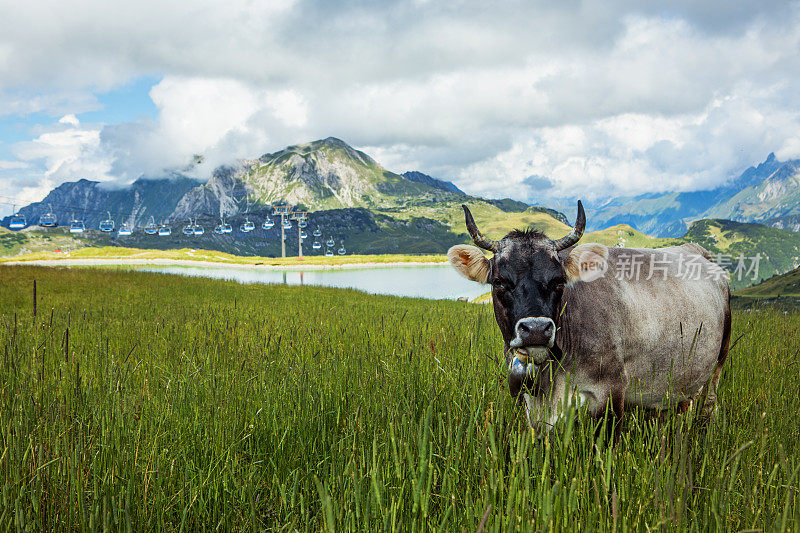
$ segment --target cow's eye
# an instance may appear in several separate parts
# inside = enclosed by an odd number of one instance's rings
[[[501,278],[493,278],[492,283],[493,286],[497,288],[501,288],[506,287],[510,284]]]

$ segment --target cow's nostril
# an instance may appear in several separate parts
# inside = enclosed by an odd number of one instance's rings
[[[556,329],[554,321],[546,317],[527,317],[518,321],[515,327],[516,337],[514,341],[518,346],[547,346],[551,345]]]

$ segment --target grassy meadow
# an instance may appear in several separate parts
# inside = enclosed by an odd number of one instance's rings
[[[66,530],[177,531],[230,530],[309,531],[382,530],[477,531],[534,530],[800,530],[800,417],[798,413],[800,316],[766,311],[734,314],[734,338],[744,334],[729,357],[719,391],[720,410],[715,421],[705,426],[687,415],[672,414],[657,422],[630,411],[619,444],[611,447],[582,412],[571,413],[546,440],[536,441],[508,394],[500,357],[501,340],[489,306],[368,295],[354,291],[310,287],[268,286],[136,272],[0,267],[0,531]],[[33,282],[37,287],[36,317],[33,306]]]

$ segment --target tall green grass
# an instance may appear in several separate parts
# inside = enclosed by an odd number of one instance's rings
[[[718,418],[706,427],[687,416],[670,415],[658,423],[629,412],[620,443],[610,447],[582,413],[571,414],[544,441],[536,441],[508,394],[498,356],[501,342],[488,306],[374,296],[336,289],[251,285],[144,273],[0,267],[0,531],[69,530],[391,530],[475,531],[485,516],[484,531],[560,529],[603,531],[619,529],[798,530],[800,344],[798,315],[769,312],[736,314],[733,336],[747,332],[731,354],[721,381]],[[38,316],[32,317],[32,281],[37,280]]]

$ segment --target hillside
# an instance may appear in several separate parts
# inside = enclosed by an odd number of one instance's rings
[[[750,278],[742,281],[732,280],[732,287],[737,288],[744,287],[756,282],[791,270],[800,266],[800,234],[792,231],[778,229],[755,223],[743,223],[726,220],[703,220],[694,223],[681,240],[700,243],[714,254],[722,253],[731,259],[733,264],[724,266],[730,270],[736,269],[739,255],[749,259],[760,253],[761,258],[757,275],[754,279]]]
[[[800,298],[800,267],[784,274],[773,276],[756,285],[737,291],[736,295],[741,297],[752,298],[767,298],[790,297]]]
[[[92,242],[92,238],[82,238],[71,235],[64,228],[58,228],[38,230],[13,231],[0,227],[0,257],[7,257],[25,254],[58,250],[66,251],[79,249],[88,246]],[[98,234],[97,239],[104,240]]]
[[[765,219],[761,223],[765,225],[781,229],[785,229],[797,232],[800,232],[800,214],[789,215],[781,216]]]
[[[536,207],[529,207],[519,212],[506,210],[492,202],[471,197],[454,201],[428,202],[424,201],[413,201],[404,207],[376,209],[379,213],[401,219],[408,219],[416,217],[424,217],[439,221],[449,227],[453,233],[467,235],[462,204],[468,205],[477,223],[483,232],[495,238],[499,238],[515,228],[524,228],[534,224],[539,229],[548,233],[568,233],[567,219],[561,213]]]

